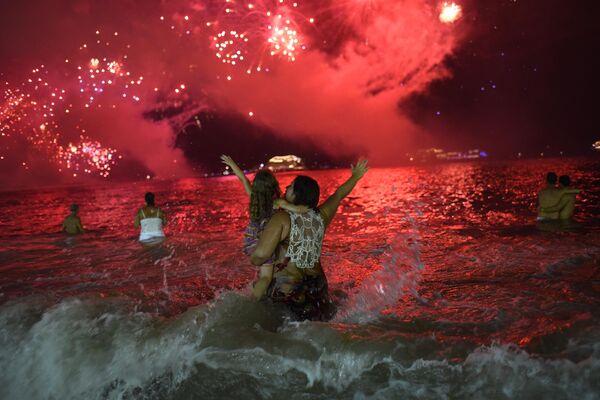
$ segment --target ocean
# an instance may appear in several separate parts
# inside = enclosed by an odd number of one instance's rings
[[[600,158],[566,158],[533,160],[469,162],[370,170],[341,206],[324,239],[322,262],[338,312],[331,322],[295,322],[281,306],[251,300],[249,287],[257,272],[242,251],[242,232],[248,221],[248,199],[236,177],[204,178],[128,183],[107,182],[76,187],[0,192],[0,399],[548,399],[600,399]],[[582,192],[577,196],[576,222],[568,226],[536,225],[536,194],[549,170],[569,175]],[[146,191],[152,191],[168,218],[167,239],[155,247],[139,245],[133,219]],[[78,203],[86,234],[73,238],[58,233],[70,203]],[[349,170],[303,171],[321,183],[322,200],[349,176]],[[283,189],[297,174],[289,172],[276,174]]]

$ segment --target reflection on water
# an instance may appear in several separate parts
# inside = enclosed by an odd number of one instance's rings
[[[372,170],[344,202],[326,235],[322,261],[340,311],[332,323],[293,323],[283,318],[282,310],[247,300],[248,286],[256,273],[241,251],[242,232],[247,220],[247,199],[235,177],[127,184],[106,184],[90,187],[0,193],[0,363],[9,373],[0,379],[0,399],[26,393],[28,398],[265,398],[304,393],[302,398],[573,398],[593,398],[600,388],[592,376],[599,376],[600,288],[600,162],[582,159],[493,163],[473,163]],[[577,224],[568,228],[534,225],[536,194],[548,169],[570,176],[583,192],[578,197]],[[152,191],[169,218],[166,241],[146,248],[138,243],[132,220],[146,191]],[[71,202],[80,203],[82,220],[89,233],[70,239],[56,233]],[[347,178],[348,170],[307,172],[318,180],[326,196]],[[288,173],[277,175],[283,188],[296,176]]]

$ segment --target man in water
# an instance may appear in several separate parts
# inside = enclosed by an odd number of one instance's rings
[[[562,175],[559,179],[559,186],[558,190],[560,194],[559,200],[555,205],[547,207],[542,206],[541,212],[548,214],[558,213],[558,219],[561,221],[569,221],[572,219],[574,212],[576,196],[580,191],[571,187],[571,182],[570,177],[566,175]]]
[[[79,206],[76,204],[72,204],[70,207],[71,214],[67,216],[64,220],[62,225],[63,231],[70,235],[76,235],[84,232],[81,222],[79,215],[78,217]]]
[[[545,211],[545,208],[551,207],[559,203],[561,195],[560,190],[556,187],[557,179],[558,179],[556,173],[552,172],[548,172],[546,179],[546,187],[538,193],[538,215],[537,219],[540,221],[551,220],[557,220],[559,213],[557,212],[551,212]]]

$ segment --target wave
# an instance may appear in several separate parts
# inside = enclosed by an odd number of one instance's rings
[[[346,398],[350,399],[427,398],[569,398],[592,399],[600,392],[600,344],[597,333],[587,332],[572,340],[562,356],[550,358],[528,353],[513,345],[480,346],[474,343],[443,343],[431,337],[410,337],[399,332],[376,335],[365,325],[332,324],[308,322],[292,322],[281,309],[268,304],[255,303],[236,293],[228,292],[210,305],[195,307],[172,319],[135,311],[134,305],[118,300],[94,299],[69,299],[52,306],[39,299],[29,299],[0,306],[0,365],[4,371],[0,379],[0,398],[59,399],[202,398]]]

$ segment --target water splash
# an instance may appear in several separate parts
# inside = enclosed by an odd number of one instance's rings
[[[405,219],[410,226],[409,231],[398,233],[386,249],[387,256],[382,264],[382,268],[365,280],[357,292],[352,295],[343,310],[339,311],[336,317],[336,321],[351,323],[367,323],[378,318],[381,312],[387,308],[396,304],[402,295],[409,292],[421,302],[426,302],[418,295],[417,288],[424,266],[421,260],[421,250],[419,230],[415,217],[408,215]],[[422,213],[417,209],[416,213],[419,217]]]

